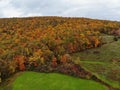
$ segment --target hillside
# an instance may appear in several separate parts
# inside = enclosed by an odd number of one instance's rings
[[[99,48],[96,48],[88,50],[83,52],[75,53],[72,55],[74,62],[83,66],[88,70],[93,73],[97,76],[104,81],[108,83],[114,87],[120,88],[120,51],[119,53],[120,49],[120,40],[116,41],[113,40],[114,36],[108,35],[110,36],[106,35],[104,37],[104,41],[107,42],[107,43],[103,45]]]
[[[20,71],[27,71],[48,72],[60,72],[65,74],[74,76],[86,79],[93,79],[93,75],[96,79],[94,79],[94,80],[111,88],[115,90],[115,88],[120,88],[118,82],[118,86],[111,85],[110,83],[106,82],[105,83],[103,79],[97,77],[96,72],[98,72],[97,74],[101,76],[101,73],[93,70],[94,66],[90,65],[91,68],[89,68],[89,62],[91,64],[90,59],[94,63],[98,63],[94,65],[96,65],[103,62],[112,62],[109,58],[112,53],[113,52],[108,53],[109,52],[106,48],[113,43],[118,42],[119,42],[120,22],[114,21],[101,20],[97,20],[85,18],[74,18],[52,17],[30,17],[28,18],[6,18],[0,19],[0,66],[1,78],[2,82],[12,75],[13,74]],[[94,49],[100,49],[99,51],[95,52],[96,56],[91,57],[89,52],[90,52]],[[107,50],[106,53],[100,54],[102,47],[107,44],[109,45],[105,48]],[[76,57],[80,57],[80,59],[81,63],[76,63],[76,59],[79,62],[78,58]],[[116,59],[118,60],[119,59],[113,56],[112,60]],[[119,52],[115,51],[117,52],[114,54],[119,56]],[[102,55],[97,58],[96,59],[97,55]],[[111,37],[109,38],[105,38],[110,35]],[[77,53],[81,53],[80,54],[76,55],[73,55]],[[88,53],[84,55],[84,52],[88,52]],[[108,57],[104,56],[107,53]],[[91,70],[86,70],[86,68],[90,69]],[[115,67],[114,65],[112,66],[117,68],[115,64]],[[101,67],[100,70],[104,70]],[[113,46],[113,47],[117,47],[118,45],[117,46]],[[112,50],[112,47],[109,49]],[[118,78],[116,79],[119,79],[119,75]]]

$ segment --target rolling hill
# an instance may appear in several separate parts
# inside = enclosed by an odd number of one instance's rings
[[[15,73],[17,73],[21,71],[31,71],[48,73],[48,72],[52,73],[53,72],[61,73],[84,79],[93,80],[102,84],[109,88],[111,90],[119,90],[120,88],[120,80],[119,63],[120,59],[119,54],[119,42],[120,34],[119,36],[120,28],[120,22],[115,21],[101,20],[92,19],[86,18],[77,18],[57,17],[30,17],[26,18],[1,18],[0,21],[0,67],[1,79],[1,83],[5,83],[6,79],[13,75]]]

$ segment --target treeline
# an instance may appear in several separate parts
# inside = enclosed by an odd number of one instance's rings
[[[103,20],[96,20],[84,18],[72,18],[52,17],[32,17],[30,18],[7,18],[0,19],[0,69],[1,77],[3,80],[8,77],[12,74],[18,71],[30,70],[34,70],[35,67],[40,67],[43,65],[49,65],[54,68],[61,64],[65,63],[70,62],[71,59],[70,54],[73,53],[85,50],[91,48],[100,47],[98,46],[102,45],[102,41],[101,36],[100,38],[101,33],[108,34],[114,34],[112,33],[120,28],[120,24],[119,22],[115,22]]]

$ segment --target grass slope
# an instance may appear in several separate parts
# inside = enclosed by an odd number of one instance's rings
[[[44,73],[28,72],[23,72],[25,73],[21,73],[23,74],[21,75],[14,81],[13,86],[13,90],[109,90],[106,87],[94,81],[81,79],[72,77],[70,76],[63,75],[55,73],[47,73],[49,74]]]
[[[120,89],[120,40],[113,42],[113,36],[109,36],[107,35],[105,36],[104,37],[104,41],[108,43],[102,46],[103,47],[91,49],[83,52],[73,54],[72,57],[73,55],[73,60],[75,63],[79,63],[80,64],[85,68],[98,76],[98,77],[112,86]],[[95,51],[100,52],[98,53],[94,53]],[[114,60],[116,61],[113,61]]]

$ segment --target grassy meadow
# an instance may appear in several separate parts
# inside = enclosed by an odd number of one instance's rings
[[[91,49],[86,51],[73,54],[73,58],[74,62],[80,64],[85,68],[96,75],[96,76],[109,84],[114,87],[120,88],[120,40],[116,41],[113,41],[113,36],[109,36],[108,35],[104,36],[104,42],[108,42],[102,46],[98,48]]]

